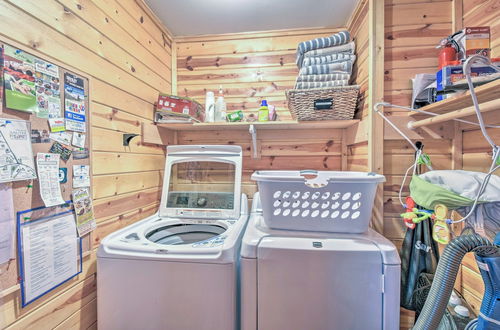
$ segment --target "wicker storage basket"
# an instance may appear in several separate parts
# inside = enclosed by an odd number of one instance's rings
[[[324,88],[304,89],[293,89],[287,91],[288,106],[292,116],[295,120],[302,121],[335,120],[348,120],[353,119],[357,103],[359,91],[359,86],[355,85],[353,86],[331,87]]]

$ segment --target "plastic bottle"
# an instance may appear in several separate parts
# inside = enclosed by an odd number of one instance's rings
[[[219,93],[219,95],[215,104],[215,121],[218,122],[222,121],[226,121],[226,104],[224,100],[224,98],[222,86],[220,86]]]
[[[261,122],[265,122],[269,120],[269,111],[268,107],[267,102],[266,100],[262,100],[261,106],[258,111],[258,121]]]
[[[206,93],[205,108],[205,122],[214,122],[215,120],[215,97],[214,92],[209,91]]]

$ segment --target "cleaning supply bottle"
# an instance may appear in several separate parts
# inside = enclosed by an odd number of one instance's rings
[[[215,104],[215,121],[218,122],[222,121],[226,121],[226,104],[224,100],[224,96],[222,86],[220,86],[219,91],[219,95]]]
[[[261,106],[258,111],[258,121],[261,122],[265,122],[269,120],[269,111],[268,107],[267,102],[266,100],[262,100]]]
[[[209,91],[206,93],[205,108],[205,122],[214,122],[215,120],[215,97],[214,92]]]

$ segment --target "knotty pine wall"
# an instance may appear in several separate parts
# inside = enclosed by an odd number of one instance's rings
[[[140,145],[141,138],[135,138],[129,147],[122,147],[122,133],[141,133],[141,123],[151,123],[153,115],[153,103],[157,98],[158,92],[171,92],[171,39],[166,30],[156,24],[154,19],[139,0],[41,0],[37,1],[9,0],[0,2],[0,41],[19,47],[89,78],[92,145],[93,196],[98,227],[91,237],[92,245],[84,259],[83,273],[25,308],[20,308],[20,290],[16,283],[17,269],[15,260],[0,268],[0,328],[17,329],[96,329],[96,249],[101,239],[109,233],[155,212],[159,201],[162,172],[165,160],[163,147]]]
[[[462,7],[463,16],[461,21],[462,27],[471,26],[490,26],[491,32],[491,57],[500,57],[500,20],[498,19],[500,7],[500,2],[492,0],[463,0]],[[460,130],[462,150],[463,154],[461,160],[463,170],[480,171],[485,172],[489,170],[489,166],[491,162],[492,152],[491,148],[477,127],[472,127],[467,125],[462,127]],[[483,281],[482,280],[474,258],[472,254],[468,254],[462,263],[461,272],[461,278],[456,285],[474,308],[475,310],[479,310],[484,291]],[[485,117],[485,121],[490,124],[500,124],[500,110],[488,113]],[[497,129],[488,129],[488,133],[496,143],[500,143],[500,131]],[[496,175],[500,175],[500,171],[497,171]],[[476,121],[473,117],[471,120]]]
[[[441,39],[464,26],[476,26],[489,25],[492,30],[492,57],[500,56],[500,23],[498,19],[498,1],[490,0],[436,0],[385,0],[385,72],[384,95],[385,101],[396,104],[409,106],[411,102],[411,78],[418,73],[433,73],[437,71],[437,51],[435,47]],[[490,166],[491,150],[479,131],[475,127],[455,125],[452,121],[433,126],[431,131],[421,130],[411,133],[414,138],[423,142],[425,146],[424,150],[430,155],[435,169],[459,169],[485,171]],[[384,235],[400,246],[406,230],[399,215],[402,210],[398,200],[398,192],[405,170],[412,164],[414,150],[390,128],[386,126],[384,134],[384,170],[387,181],[384,187]],[[455,287],[462,293],[475,310],[479,310],[484,288],[473,255],[469,253],[462,264]],[[392,115],[392,119],[400,123],[403,128],[408,121],[407,112],[386,108],[386,114]],[[485,117],[488,123],[500,123],[497,112],[492,112]],[[403,312],[402,327],[411,325],[411,313]],[[492,137],[498,142],[500,138],[497,130],[491,130]],[[406,185],[403,196],[409,192]]]
[[[296,48],[299,42],[333,34],[342,29],[306,29],[176,38],[177,66],[177,95],[192,97],[204,105],[206,91],[218,92],[218,87],[222,86],[229,111],[242,110],[246,113],[256,113],[262,99],[276,106],[281,120],[290,120],[291,116],[287,109],[285,90],[293,88],[298,71],[295,61]],[[315,169],[320,170],[366,170],[368,166],[367,161],[367,144],[366,139],[347,145],[349,138],[346,130],[336,129],[278,130],[258,130],[257,135],[260,151],[259,159],[251,158],[250,136],[246,131],[225,129],[224,131],[205,132],[201,131],[178,131],[177,140],[179,144],[232,144],[241,145],[244,150],[244,158],[243,191],[251,198],[256,189],[255,183],[249,179],[254,170],[272,169],[277,170]],[[367,94],[367,46],[368,38],[367,15],[368,1],[362,0],[349,22],[353,38],[357,43],[357,49],[361,50],[356,63],[353,78],[353,84],[360,84],[362,96],[356,118],[363,118],[366,108],[363,101]]]

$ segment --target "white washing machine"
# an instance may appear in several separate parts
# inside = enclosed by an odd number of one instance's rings
[[[241,308],[241,330],[342,330],[346,329],[353,330],[399,329],[400,269],[400,259],[395,247],[391,242],[371,229],[363,234],[343,234],[269,229],[264,223],[258,192],[256,192],[249,222],[243,238],[241,254]]]
[[[241,191],[242,150],[238,146],[173,146],[168,148],[161,204],[157,214],[120,230],[106,237],[98,248],[97,275],[98,322],[99,330],[133,329],[208,330],[231,330],[238,327],[237,266],[242,235],[248,219],[247,197]]]

